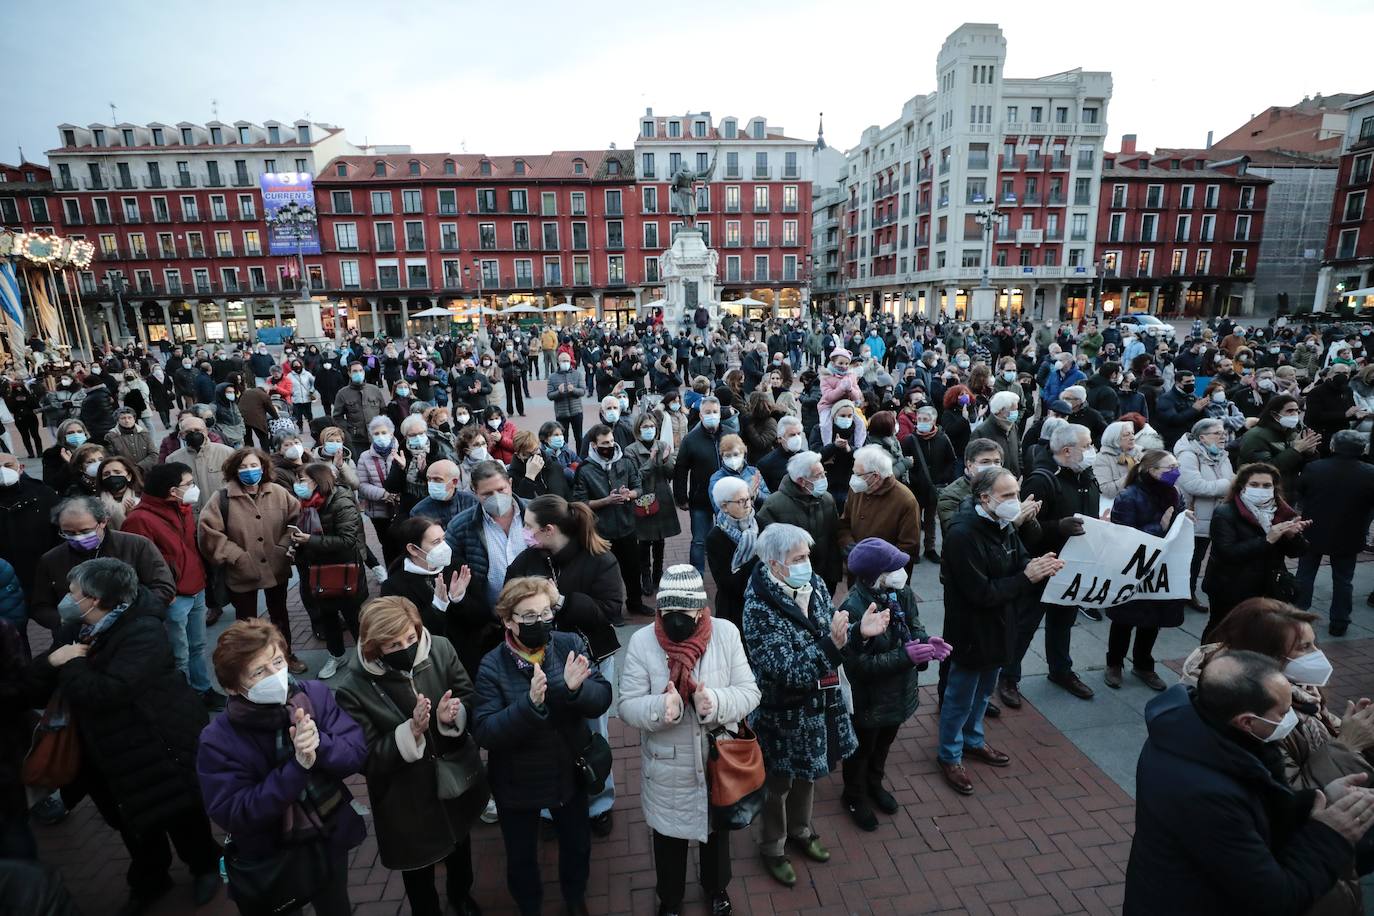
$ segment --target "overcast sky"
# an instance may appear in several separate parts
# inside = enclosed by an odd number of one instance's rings
[[[823,111],[829,144],[848,149],[866,126],[895,120],[905,99],[934,88],[936,55],[945,37],[970,14],[1000,24],[1008,42],[1007,75],[1030,78],[1076,67],[1112,72],[1115,90],[1107,112],[1109,148],[1117,148],[1122,133],[1138,133],[1142,147],[1202,145],[1210,128],[1220,137],[1269,105],[1294,103],[1307,94],[1374,90],[1363,54],[1341,52],[1352,36],[1374,34],[1374,5],[1364,0],[1335,0],[1130,6],[1069,1],[1046,4],[992,0],[952,12],[908,0],[711,0],[614,6],[546,0],[476,4],[423,0],[400,4],[339,0],[318,4],[210,4],[163,0],[26,4],[0,38],[11,90],[0,105],[0,161],[15,161],[20,144],[33,161],[58,143],[57,123],[109,122],[112,101],[120,119],[139,123],[211,120],[213,99],[223,121],[310,118],[343,126],[352,141],[410,145],[417,152],[543,153],[549,150],[631,146],[645,106],[660,114],[708,110],[716,117],[763,115],[795,136],[814,138],[818,113]]]

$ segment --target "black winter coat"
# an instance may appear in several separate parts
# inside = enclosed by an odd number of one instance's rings
[[[843,571],[838,542],[839,519],[834,498],[827,492],[818,497],[804,490],[792,478],[784,478],[777,492],[771,494],[757,514],[760,532],[771,523],[784,523],[800,527],[811,535],[816,546],[811,555],[814,572],[824,580],[828,589],[833,593]]]
[[[903,648],[908,641],[927,639],[927,634],[919,619],[915,597],[909,587],[895,593],[877,590],[857,581],[839,609],[849,612],[851,623],[850,637],[843,651],[844,669],[851,687],[854,708],[852,716],[856,728],[898,727],[914,714],[919,701],[919,671],[928,667],[926,663],[916,667]],[[875,638],[865,639],[860,632],[861,620],[870,603],[876,603],[881,611],[885,606],[892,612],[888,629]]]
[[[488,776],[493,796],[501,809],[526,810],[557,807],[570,803],[586,805],[585,795],[574,779],[575,750],[584,746],[588,732],[587,719],[599,717],[608,710],[613,695],[609,682],[594,669],[575,694],[569,692],[562,677],[568,652],[586,652],[585,643],[575,635],[555,631],[547,647],[542,665],[548,682],[543,706],[535,707],[528,696],[533,667],[516,656],[503,642],[483,658],[475,685],[475,701],[470,726],[479,744],[488,750]]]
[[[1374,507],[1374,468],[1354,456],[1335,456],[1311,462],[1298,477],[1296,497],[1305,517],[1313,522],[1304,534],[1313,551],[1328,555],[1354,556],[1365,542],[1367,518]]]
[[[1052,551],[1058,553],[1068,541],[1068,537],[1058,532],[1058,521],[1077,514],[1096,519],[1100,514],[1100,489],[1091,467],[1077,472],[1059,465],[1046,448],[1044,459],[1027,475],[1023,483],[1021,498],[1035,497],[1043,503],[1037,517],[1040,534],[1038,541],[1028,543],[1027,547],[1037,555]]]
[[[1277,543],[1269,543],[1263,530],[1251,513],[1233,498],[1217,505],[1210,524],[1211,548],[1202,587],[1214,608],[1229,609],[1249,597],[1280,597],[1275,587],[1277,582],[1288,577],[1284,557],[1299,557],[1306,551],[1307,541],[1301,536],[1281,537]],[[1293,518],[1296,514],[1283,504],[1275,517],[1276,522]]]
[[[363,527],[361,513],[351,491],[341,486],[335,486],[318,510],[322,534],[312,535],[310,540],[297,546],[297,556],[307,565],[356,563],[363,564],[366,548],[366,535]],[[366,578],[359,579],[362,598],[366,596]]]
[[[133,605],[91,643],[89,653],[54,669],[48,662],[48,652],[34,661],[29,673],[36,681],[33,700],[41,707],[58,689],[71,707],[81,746],[81,770],[76,784],[63,792],[68,798],[88,792],[107,820],[122,821],[135,834],[151,830],[186,810],[202,808],[196,765],[199,734],[209,720],[203,704],[177,668],[165,630],[165,606],[142,586]],[[61,625],[53,644],[54,648],[76,642],[81,625],[79,621]]]
[[[116,424],[115,412],[117,408],[114,398],[103,384],[88,388],[79,413],[79,418],[86,427],[91,441],[101,443]]]
[[[945,536],[941,564],[941,577],[945,590],[945,609],[944,638],[954,647],[951,660],[966,669],[984,669],[1002,666],[1008,661],[1008,624],[1022,603],[1033,600],[1037,587],[1023,573],[1031,558],[1014,527],[1001,525],[978,514],[969,502],[957,512]]]
[[[937,431],[929,438],[923,438],[914,432],[902,442],[904,454],[915,457],[918,449],[924,459],[933,485],[937,488],[945,487],[963,472],[963,457],[957,455],[949,438],[943,431]],[[927,508],[923,501],[923,509]]]
[[[775,446],[754,464],[762,475],[770,493],[776,492],[786,474],[787,463],[793,455],[781,446]]]
[[[678,505],[686,505],[693,510],[711,511],[709,488],[711,477],[721,466],[719,452],[720,428],[712,434],[699,424],[687,433],[679,448],[674,473],[674,498]]]
[[[54,488],[21,472],[19,480],[14,486],[0,488],[0,544],[4,544],[4,556],[12,565],[27,597],[31,592],[39,560],[47,552],[61,542],[51,518],[51,512],[61,500]]]
[[[595,556],[573,541],[556,554],[540,548],[526,548],[507,569],[507,581],[521,576],[539,576],[552,579],[565,600],[555,619],[555,629],[578,634],[588,643],[593,657],[598,660],[614,653],[621,646],[611,621],[622,619],[625,602],[624,585],[616,558],[610,550]]]
[[[1136,826],[1126,873],[1124,916],[1254,916],[1304,913],[1334,885],[1353,857],[1353,847],[1332,829],[1310,818],[1315,791],[1293,791],[1276,773],[1278,749],[1229,732],[1205,720],[1195,706],[1188,688],[1176,685],[1146,704],[1148,736],[1137,765]]]
[[[441,610],[434,604],[436,576],[419,574],[406,569],[403,561],[399,561],[388,573],[387,580],[380,585],[380,595],[385,596],[398,596],[410,600],[418,610],[424,626],[433,635],[447,638],[449,609]],[[450,604],[449,608],[455,616],[459,613],[458,604]],[[438,574],[446,574],[442,569]]]
[[[713,526],[706,536],[705,545],[707,564],[716,588],[713,615],[726,619],[742,629],[743,623],[744,592],[754,568],[759,563],[756,555],[744,564],[738,572],[732,572],[733,558],[737,544],[718,526]]]
[[[1120,414],[1120,404],[1117,390],[1112,386],[1110,380],[1099,372],[1087,380],[1084,384],[1087,395],[1087,405],[1097,412],[1100,416],[1108,422],[1114,421]]]
[[[1321,433],[1326,446],[1329,447],[1331,437],[1337,431],[1350,428],[1353,419],[1347,415],[1347,411],[1354,406],[1354,397],[1348,382],[1337,388],[1330,379],[1314,387],[1307,395],[1304,421],[1306,426]]]
[[[1161,436],[1166,448],[1172,448],[1181,436],[1190,431],[1194,423],[1203,418],[1205,413],[1193,408],[1195,397],[1181,393],[1175,385],[1167,391],[1161,392],[1157,398],[1151,418],[1151,424]]]
[[[615,456],[607,467],[590,458],[582,462],[575,473],[572,499],[583,503],[606,498],[610,493],[624,487],[642,496],[642,479],[638,462],[624,455],[618,445]],[[618,504],[607,504],[595,510],[597,531],[602,537],[612,540],[635,537],[636,523],[632,501]]]

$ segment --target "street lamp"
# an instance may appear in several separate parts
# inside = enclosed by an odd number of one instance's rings
[[[984,251],[981,266],[980,289],[990,289],[990,264],[992,257],[992,238],[994,227],[1006,213],[995,206],[975,211],[975,219],[984,226]]]
[[[311,233],[317,221],[317,214],[313,206],[295,201],[289,201],[266,219],[269,228],[277,233],[294,239],[298,270],[299,300],[303,301],[309,298],[305,293],[306,278],[302,246],[303,239]]]
[[[481,263],[479,259],[474,256],[473,263],[473,268],[477,271],[479,296],[478,312],[479,324],[479,333],[484,330],[484,317],[483,308],[485,307],[484,298],[484,277],[481,268]]]

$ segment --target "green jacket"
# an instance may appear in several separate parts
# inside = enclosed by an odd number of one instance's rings
[[[939,491],[937,506],[937,511],[942,537],[947,534],[949,526],[963,501],[971,495],[971,480],[962,473],[957,479]]]
[[[1309,459],[1317,457],[1317,452],[1304,453],[1293,447],[1290,442],[1298,435],[1298,431],[1274,430],[1262,422],[1244,433],[1239,442],[1235,465],[1238,469],[1246,465],[1259,462],[1272,464],[1279,469],[1283,476],[1285,498],[1291,499],[1295,491],[1298,474]]]

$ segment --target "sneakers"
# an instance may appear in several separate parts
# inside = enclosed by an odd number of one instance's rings
[[[480,820],[486,824],[494,824],[498,822],[499,818],[498,810],[494,799],[489,799],[485,809],[480,816]]]
[[[339,667],[344,661],[344,656],[333,656],[331,655],[321,669],[318,675],[319,679],[329,679],[336,673]]]
[[[876,816],[866,800],[859,798],[848,798],[843,800],[843,804],[858,828],[866,832],[873,832],[878,828],[878,822]]]
[[[1109,688],[1118,689],[1122,686],[1123,674],[1123,670],[1122,666],[1117,666],[1107,665],[1104,671],[1104,681]]]
[[[1065,674],[1052,674],[1048,676],[1049,682],[1059,686],[1080,699],[1089,700],[1093,698],[1095,692],[1083,682],[1076,673],[1071,671]]]
[[[386,568],[379,564],[379,565],[372,567],[371,570],[376,581],[380,584],[387,581],[388,575]]]
[[[1080,607],[1079,612],[1085,617],[1095,622],[1101,622],[1104,618],[1103,612],[1097,608]]]

